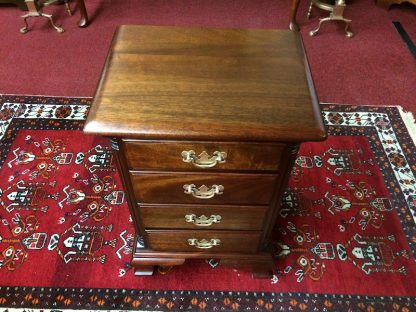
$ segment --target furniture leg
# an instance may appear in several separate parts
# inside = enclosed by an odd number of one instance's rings
[[[346,6],[344,0],[337,0],[335,5],[329,5],[318,0],[312,0],[311,3],[308,14],[308,19],[313,5],[315,5],[320,8],[331,12],[329,17],[319,19],[319,23],[316,29],[310,31],[309,34],[311,36],[315,36],[318,32],[322,23],[329,21],[341,21],[346,23],[345,29],[346,37],[350,38],[354,35],[350,30],[349,32],[351,20],[344,18],[343,13]]]
[[[319,23],[316,29],[310,31],[309,34],[311,36],[315,36],[318,32],[320,29],[322,23],[325,22],[333,20],[329,17],[325,17],[327,18],[321,18],[319,19]]]
[[[349,32],[351,20],[347,19],[343,19],[343,20],[345,23],[345,32],[347,37],[350,38],[354,35],[353,34],[350,30]]]
[[[80,15],[81,15],[79,22],[79,27],[86,27],[88,24],[88,17],[85,5],[84,0],[77,0],[77,5],[80,11]]]
[[[309,34],[311,36],[315,36],[318,32],[320,29],[322,23],[324,22],[337,20],[345,22],[346,25],[345,28],[346,37],[350,38],[354,35],[353,34],[350,30],[349,32],[351,20],[343,18],[339,18],[327,17],[325,18],[323,18],[319,19],[319,23],[317,28],[315,29],[310,31]]]
[[[55,28],[57,32],[62,33],[64,32],[64,29],[61,27],[55,25],[53,21],[52,15],[48,14],[44,14],[42,12],[40,16],[44,17],[48,19],[49,19],[50,22],[53,28]]]
[[[297,24],[296,20],[296,16],[300,0],[292,0],[292,4],[289,19],[289,29],[293,31],[297,31],[299,30],[299,26]]]
[[[32,17],[43,17],[48,18],[52,26],[57,32],[62,33],[64,32],[64,29],[54,24],[52,16],[53,15],[41,13],[36,14],[32,12],[22,16],[25,24],[25,26],[20,29],[20,32],[23,33],[23,34],[28,32],[29,30],[28,24],[27,22],[27,18]]]
[[[28,14],[26,14],[22,16],[25,26],[20,29],[20,32],[23,33],[23,34],[28,32],[29,30],[29,26],[27,22],[27,18],[31,15]]]
[[[72,14],[69,4],[69,2],[67,1],[64,2],[66,10],[69,16],[72,16]]]
[[[41,9],[34,0],[26,0],[27,8],[28,6],[29,11],[28,13],[22,16],[25,26],[20,29],[20,32],[24,34],[28,32],[29,31],[29,27],[27,21],[28,17],[43,17],[48,18],[53,28],[55,28],[57,32],[61,33],[64,32],[64,28],[55,25],[53,21],[52,15],[48,14],[44,14]]]
[[[334,20],[342,21],[346,23],[345,32],[347,37],[350,38],[353,36],[353,33],[349,31],[348,31],[351,20],[344,18],[343,13],[345,9],[346,6],[344,1],[338,0],[340,1],[336,1],[336,3],[331,14],[330,13],[330,17]]]
[[[307,15],[307,19],[309,19],[310,18],[313,6],[313,2],[311,0],[308,10]]]

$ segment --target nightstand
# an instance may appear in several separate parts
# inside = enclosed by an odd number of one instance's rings
[[[326,135],[299,33],[283,30],[228,29],[142,26],[120,26],[114,36],[113,41],[95,98],[85,126],[85,132],[109,137],[112,141],[137,234],[137,242],[132,261],[137,275],[152,274],[154,267],[179,265],[191,258],[218,258],[221,264],[249,268],[255,277],[270,277],[274,266],[272,229],[279,212],[280,203],[300,142],[325,140]]]

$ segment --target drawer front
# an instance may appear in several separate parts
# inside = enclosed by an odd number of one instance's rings
[[[131,176],[133,188],[138,203],[172,204],[184,204],[188,203],[201,204],[238,204],[243,205],[247,204],[268,205],[270,201],[274,188],[275,183],[278,177],[277,175],[264,174],[260,175],[252,174],[221,174],[165,173],[155,173],[131,172]]]
[[[261,232],[226,231],[194,231],[190,230],[178,231],[167,231],[147,230],[149,244],[151,249],[155,251],[198,252],[208,253],[223,252],[231,253],[234,252],[244,252],[249,253],[256,252],[258,248]]]
[[[140,205],[140,217],[145,228],[188,229],[200,229],[206,230],[211,229],[234,230],[261,230],[263,223],[265,214],[268,206],[224,206],[190,205]]]
[[[130,169],[161,170],[259,170],[277,171],[285,148],[285,144],[259,143],[201,142],[154,142],[125,140],[125,152],[128,165]]]

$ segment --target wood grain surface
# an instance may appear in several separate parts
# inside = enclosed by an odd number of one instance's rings
[[[285,30],[188,28],[148,26],[120,26],[117,30],[85,128],[86,132],[107,135],[151,139],[182,139],[246,141],[290,141],[323,140],[326,136],[312,82],[299,34]]]
[[[148,205],[142,204],[140,207],[140,215],[144,227],[148,229],[162,228],[171,229],[183,229],[206,230],[212,229],[229,230],[261,230],[264,220],[265,213],[269,206],[233,206],[211,205]],[[185,216],[193,214],[198,218],[203,215],[209,218],[213,215],[220,216],[221,218],[220,222],[207,226],[198,226],[185,220]]]
[[[140,203],[173,204],[191,203],[204,204],[244,204],[267,205],[269,204],[278,176],[269,174],[257,175],[259,174],[213,173],[179,173],[159,172],[155,173],[139,172],[132,172],[131,177],[133,189],[137,200]],[[214,185],[221,185],[225,188],[221,194],[208,199],[200,199],[184,192],[184,184],[194,184],[198,189],[203,185],[210,188]]]
[[[231,231],[199,231],[185,230],[181,231],[155,230],[148,230],[147,233],[149,239],[150,247],[156,251],[191,251],[203,253],[219,252],[223,252],[225,251],[229,253],[236,252],[244,252],[248,253],[257,251],[260,234],[259,232]],[[199,240],[206,239],[206,240],[215,239],[220,239],[220,244],[209,249],[200,249],[194,246],[190,246],[187,240],[191,238],[195,238]]]

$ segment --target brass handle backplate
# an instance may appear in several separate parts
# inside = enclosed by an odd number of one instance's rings
[[[203,249],[209,249],[215,246],[219,246],[221,241],[219,240],[221,239],[214,239],[214,238],[209,240],[205,239],[199,240],[195,238],[191,238],[189,239],[188,240],[188,244],[191,246],[195,246],[196,248]]]
[[[193,184],[187,184],[183,185],[184,192],[185,194],[189,194],[196,198],[201,199],[209,199],[215,196],[215,195],[219,195],[223,194],[224,187],[221,185],[212,185],[210,189],[207,186],[203,185],[198,188]]]
[[[198,156],[197,157],[195,151],[191,150],[188,151],[182,151],[182,154],[181,152],[183,162],[191,163],[195,166],[199,168],[210,168],[215,166],[219,163],[225,163],[227,155],[227,153],[218,151],[215,151],[211,157],[206,151],[204,151]]]
[[[221,219],[221,216],[219,215],[211,215],[209,218],[204,215],[202,215],[199,217],[198,217],[194,214],[187,214],[189,215],[185,215],[185,218],[186,222],[192,223],[198,226],[204,227],[205,226],[210,226],[214,223],[219,223]]]

